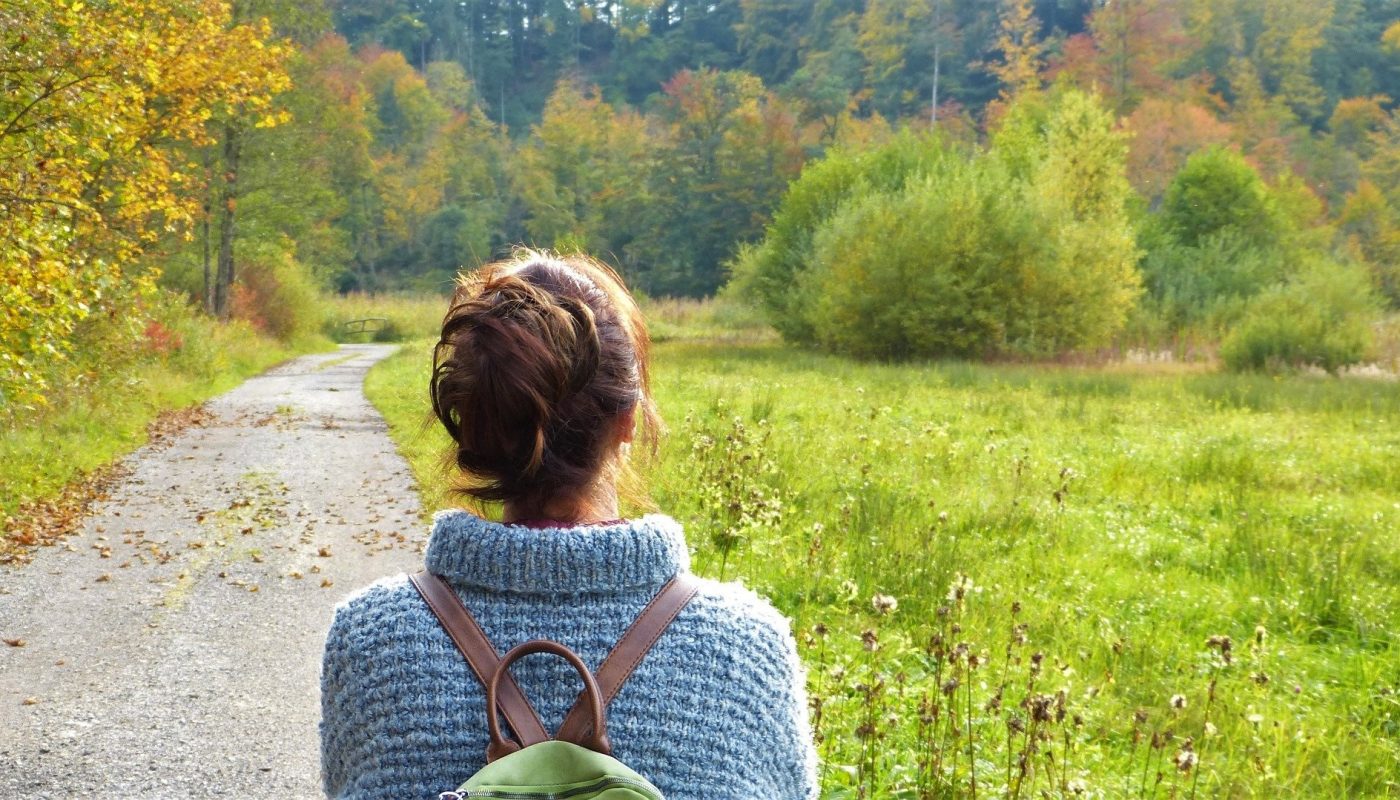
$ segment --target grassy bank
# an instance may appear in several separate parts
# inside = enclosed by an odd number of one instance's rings
[[[0,521],[30,502],[56,497],[68,486],[146,442],[147,427],[161,412],[192,406],[295,354],[331,346],[319,336],[288,344],[259,334],[243,323],[219,324],[181,308],[168,308],[139,334],[97,330],[88,335],[70,361],[54,366],[53,388],[45,405],[21,411],[4,424],[0,441]]]

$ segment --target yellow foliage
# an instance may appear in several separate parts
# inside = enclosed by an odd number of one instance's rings
[[[110,0],[91,7],[75,0],[14,0],[0,6],[0,71],[7,76],[0,102],[0,232],[0,410],[43,402],[41,364],[63,357],[75,325],[112,297],[138,293],[150,283],[123,274],[147,246],[168,232],[180,230],[197,212],[196,196],[186,176],[195,172],[170,146],[172,142],[209,143],[208,121],[220,115],[250,115],[268,125],[281,121],[270,109],[272,97],[290,85],[282,64],[290,49],[274,39],[267,20],[235,25],[224,0]]]

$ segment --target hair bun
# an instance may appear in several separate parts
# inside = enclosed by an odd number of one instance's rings
[[[486,267],[461,285],[446,318],[436,350],[430,387],[434,412],[457,444],[456,462],[470,480],[469,493],[485,500],[509,500],[584,487],[591,483],[615,434],[615,418],[645,396],[645,365],[635,332],[640,329],[640,314],[613,274],[599,265],[536,256],[526,261]]]

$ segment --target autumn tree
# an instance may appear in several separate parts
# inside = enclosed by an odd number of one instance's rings
[[[1005,103],[1021,93],[1037,91],[1041,86],[1041,73],[1044,47],[1039,38],[1040,23],[1034,13],[1033,0],[1002,0],[999,28],[994,49],[998,55],[996,60],[989,63],[987,68],[1001,83],[1001,98]]]
[[[144,250],[168,229],[189,225],[198,213],[197,197],[187,189],[196,171],[168,142],[208,143],[206,120],[226,107],[243,108],[255,125],[263,121],[273,96],[287,85],[280,63],[285,51],[271,39],[270,26],[259,20],[235,22],[228,4],[214,0],[114,0],[89,7],[78,0],[17,0],[0,6],[0,71],[5,75],[6,91],[0,95],[0,158],[9,166],[0,173],[0,261],[7,265],[0,283],[5,299],[0,316],[0,392],[7,404],[39,402],[43,388],[36,360],[60,357],[76,324],[98,306],[119,302],[125,288],[149,285],[150,278],[128,272]]]
[[[581,249],[616,259],[637,235],[637,221],[645,212],[646,196],[640,169],[651,159],[645,123],[634,111],[617,112],[599,97],[596,87],[582,87],[567,79],[559,83],[546,106],[544,116],[520,149],[514,186],[526,210],[525,228],[531,243],[568,250]]]

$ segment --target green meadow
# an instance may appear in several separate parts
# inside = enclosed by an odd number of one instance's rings
[[[686,524],[697,573],[751,585],[789,615],[806,665],[825,796],[877,798],[994,797],[1209,798],[1400,797],[1400,434],[1400,391],[1393,382],[1220,374],[1188,366],[1068,367],[950,363],[875,365],[793,349],[760,335],[686,337],[673,319],[661,321],[673,334],[654,348],[654,392],[669,428],[655,460],[638,460],[655,506]],[[425,421],[429,344],[418,340],[370,373],[367,388],[415,468],[429,509],[453,503],[442,466],[445,435]]]

